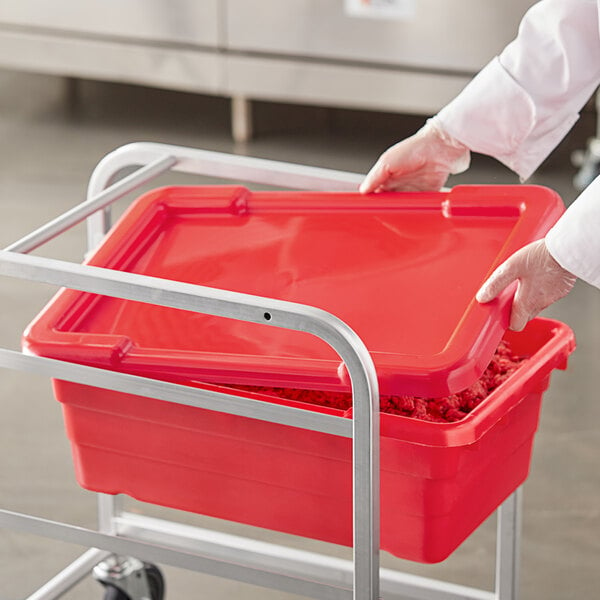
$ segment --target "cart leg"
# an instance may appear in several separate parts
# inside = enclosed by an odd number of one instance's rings
[[[86,552],[71,564],[26,599],[29,600],[55,600],[59,598],[83,579],[89,575],[95,565],[110,555],[110,552],[93,548]]]
[[[118,556],[113,554],[108,556],[100,563],[95,566],[93,572],[94,578],[106,587],[105,598],[115,598],[131,600],[163,600],[165,583],[161,571],[154,565],[150,563],[145,563],[133,557]],[[123,499],[121,495],[98,494],[98,523],[99,531],[112,535],[117,535],[116,521],[123,515]]]
[[[98,530],[103,533],[116,534],[115,523],[115,519],[121,515],[122,511],[122,497],[117,495],[106,494],[98,493]]]
[[[496,570],[496,599],[501,600],[517,600],[518,596],[521,522],[522,494],[521,486],[502,504],[498,511]]]

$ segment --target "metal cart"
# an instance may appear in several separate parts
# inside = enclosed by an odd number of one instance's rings
[[[81,545],[90,549],[27,599],[50,600],[58,598],[92,572],[107,588],[105,598],[139,600],[161,600],[163,593],[159,564],[171,565],[269,588],[322,599],[487,600],[517,600],[520,520],[520,489],[513,493],[498,510],[495,592],[490,592],[386,569],[379,567],[379,395],[375,369],[365,345],[346,324],[325,311],[309,306],[34,256],[27,254],[87,218],[88,250],[95,248],[110,227],[110,204],[169,170],[295,189],[354,190],[363,177],[357,174],[154,143],[132,143],[107,155],[93,171],[85,201],[0,252],[0,274],[111,296],[311,333],[328,343],[344,361],[351,376],[354,411],[352,421],[293,408],[71,363],[0,349],[0,366],[68,381],[298,427],[353,439],[353,493],[354,553],[351,561],[125,512],[116,497],[99,493],[97,531],[0,509],[0,527]],[[119,179],[125,169],[138,169]]]

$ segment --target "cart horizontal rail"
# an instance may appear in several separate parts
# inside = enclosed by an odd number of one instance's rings
[[[353,563],[349,560],[287,547],[197,527],[125,512],[116,522],[117,536],[8,511],[0,511],[0,524],[13,530],[95,548],[100,557],[103,550],[135,556],[140,559],[178,567],[281,591],[330,600],[350,600],[352,596]],[[389,600],[493,600],[498,597],[491,592],[386,569],[380,569],[380,590],[382,597]]]

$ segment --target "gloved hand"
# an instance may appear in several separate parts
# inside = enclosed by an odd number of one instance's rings
[[[521,331],[530,319],[534,317],[542,310],[568,294],[574,285],[576,277],[560,266],[550,254],[543,238],[527,245],[516,252],[496,269],[476,294],[476,299],[483,304],[494,299],[508,286],[515,281],[519,282],[513,301],[509,328],[515,331]]]
[[[456,174],[466,170],[470,163],[470,152],[468,148],[445,133],[439,123],[434,118],[429,120],[417,133],[387,149],[379,158],[359,187],[361,194],[380,191],[437,191],[445,184],[450,174]]]

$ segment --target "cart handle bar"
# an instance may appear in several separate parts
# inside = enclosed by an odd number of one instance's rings
[[[322,339],[334,349],[345,363],[351,380],[353,399],[353,488],[354,510],[354,599],[377,600],[379,590],[379,397],[376,373],[370,356],[360,338],[343,322],[327,312],[312,307],[127,273],[16,254],[9,251],[0,251],[0,274],[50,283],[101,294],[233,318],[311,333]],[[104,157],[96,167],[88,184],[88,200],[8,247],[10,251],[29,252],[87,217],[88,249],[93,251],[110,227],[110,204],[146,182],[169,170],[299,189],[331,189],[355,191],[364,176],[345,172],[156,143],[138,142],[120,147]],[[132,166],[141,167],[131,175],[114,183],[119,172]],[[285,407],[272,405],[271,410],[286,419],[293,413],[283,416]],[[252,400],[235,398],[250,407]],[[228,397],[218,394],[220,400]]]
[[[165,159],[171,159],[175,161],[168,169],[180,172],[226,179],[264,184],[281,188],[309,190],[330,190],[356,192],[360,183],[365,178],[362,174],[264,159],[151,142],[135,142],[120,147],[105,156],[94,169],[88,185],[87,198],[91,199],[113,184],[119,172],[125,169],[153,164]],[[88,218],[88,249],[92,250],[97,246],[110,227],[110,215],[107,210],[97,212]]]
[[[104,295],[305,332],[315,335],[329,344],[345,363],[351,380],[354,405],[352,425],[353,432],[354,504],[355,598],[376,600],[378,592],[379,551],[379,398],[376,371],[371,357],[363,343],[353,330],[340,319],[318,308],[277,300],[86,265],[77,264],[2,250],[0,254],[0,274]],[[245,398],[228,398],[228,409],[246,404],[245,415],[262,418],[278,416],[279,422],[306,427],[309,423],[298,425],[296,416],[305,411],[274,405],[253,415],[253,401]],[[174,391],[182,398],[181,386],[128,375],[121,374],[114,380],[125,384],[129,391],[135,393]],[[27,364],[28,368],[41,367],[43,358],[21,356],[21,362],[5,354],[12,363]],[[86,374],[97,376],[100,369],[72,365],[80,376],[86,368]],[[43,362],[43,367],[58,367],[64,376],[65,370],[63,361]],[[192,390],[206,399],[210,394]],[[210,410],[219,410],[219,404],[211,404]],[[227,396],[214,393],[221,399]]]

